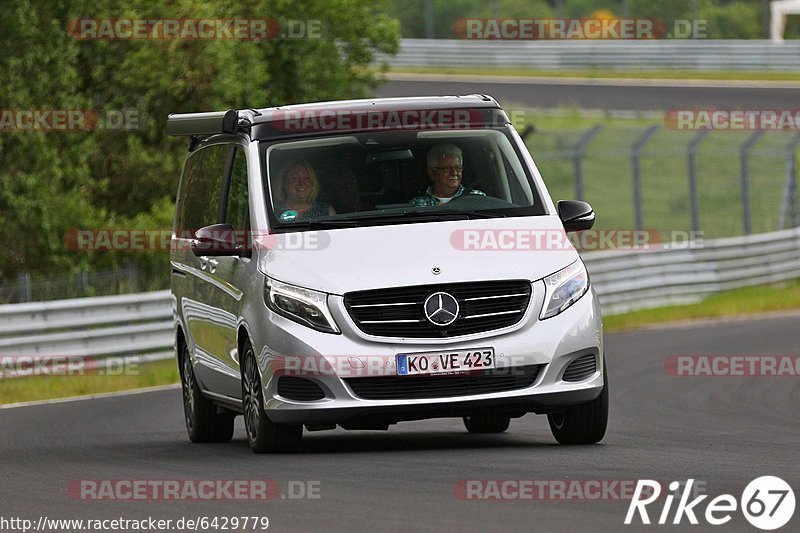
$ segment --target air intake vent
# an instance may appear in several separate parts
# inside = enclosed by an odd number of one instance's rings
[[[594,354],[587,354],[576,359],[569,364],[564,372],[563,381],[572,382],[582,381],[595,373],[597,368],[596,357]]]
[[[286,399],[298,401],[312,401],[322,399],[326,396],[323,391],[315,382],[307,379],[296,377],[289,377],[283,376],[279,378],[277,390],[278,394]]]
[[[534,383],[539,373],[540,365],[532,365],[522,367],[488,370],[479,374],[440,376],[402,376],[346,378],[345,381],[356,395],[364,399],[380,400],[401,399],[419,399],[451,397],[509,391],[529,387]]]
[[[378,336],[412,338],[436,338],[460,336],[504,328],[518,323],[525,314],[531,295],[531,283],[524,280],[476,282],[406,287],[355,292],[345,295],[344,302],[348,312],[360,329],[365,333]],[[438,292],[444,292],[453,296],[458,302],[459,312],[455,321],[446,326],[433,325],[425,316],[424,303],[427,297]]]

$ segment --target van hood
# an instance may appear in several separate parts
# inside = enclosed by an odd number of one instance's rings
[[[324,230],[271,235],[258,246],[259,268],[265,275],[283,282],[340,296],[351,291],[417,285],[488,280],[541,279],[569,265],[578,258],[577,252],[567,238],[558,216],[541,216],[398,224]]]

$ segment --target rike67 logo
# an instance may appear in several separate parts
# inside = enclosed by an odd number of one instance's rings
[[[669,523],[670,515],[672,525],[681,524],[684,517],[692,525],[699,525],[698,516],[704,518],[706,523],[713,526],[724,525],[731,521],[738,507],[748,522],[753,526],[762,530],[775,530],[787,524],[794,514],[795,506],[795,496],[791,486],[782,479],[774,476],[763,476],[753,480],[747,485],[738,501],[733,495],[725,494],[717,496],[705,503],[705,511],[701,512],[701,504],[709,495],[699,495],[690,500],[694,479],[688,479],[685,484],[675,481],[671,482],[668,487],[670,492],[666,496],[656,523],[662,525]],[[624,523],[628,525],[634,523],[637,515],[642,524],[651,525],[651,519],[647,507],[657,501],[662,494],[661,484],[654,480],[638,480]],[[675,499],[679,500],[673,514],[672,505]]]

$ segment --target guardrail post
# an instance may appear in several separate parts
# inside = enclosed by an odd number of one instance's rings
[[[582,135],[573,148],[573,164],[575,180],[576,200],[584,200],[584,190],[582,166],[582,160],[585,149],[597,134],[602,130],[603,126],[598,124],[594,126]]]
[[[691,210],[692,230],[698,235],[700,231],[699,210],[699,205],[697,187],[696,164],[696,154],[698,146],[703,139],[710,133],[710,130],[702,130],[691,140],[687,148],[689,175],[689,187]]]
[[[641,151],[645,145],[659,129],[659,125],[654,125],[649,128],[634,142],[631,152],[633,183],[634,206],[635,220],[635,229],[642,230],[644,225],[643,216],[643,210],[641,192],[641,170],[640,165]]]
[[[742,145],[740,149],[740,172],[742,200],[743,226],[744,234],[748,236],[751,232],[751,215],[750,202],[749,179],[749,170],[748,161],[751,150],[755,144],[764,132],[760,130],[751,135]]]
[[[21,302],[32,302],[32,288],[30,274],[28,273],[23,273],[19,275],[18,292],[19,297]]]
[[[797,157],[797,150],[800,143],[800,133],[796,133],[786,147],[786,181],[781,205],[780,222],[780,229],[784,229],[786,225],[787,211],[791,221],[791,227],[798,227],[797,185],[797,172],[798,168]]]

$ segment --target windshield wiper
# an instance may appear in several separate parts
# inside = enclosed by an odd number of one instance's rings
[[[464,219],[479,218],[505,218],[506,215],[485,211],[479,211],[448,209],[437,209],[433,210],[424,210],[404,211],[389,213],[378,213],[370,212],[359,214],[344,215],[337,219],[304,221],[280,224],[276,228],[285,229],[327,229],[341,227],[357,227],[361,221],[373,221],[390,223],[405,220],[410,222],[439,221],[456,217]]]

